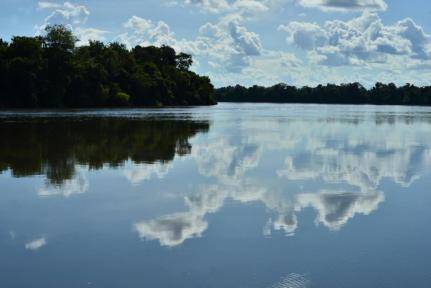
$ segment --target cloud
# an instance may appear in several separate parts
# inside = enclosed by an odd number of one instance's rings
[[[397,32],[411,43],[411,48],[413,52],[415,57],[422,59],[431,59],[431,55],[430,52],[431,48],[430,41],[430,34],[425,33],[424,29],[415,23],[411,18],[407,18],[397,23]]]
[[[343,11],[366,10],[385,11],[388,7],[384,0],[298,0],[298,3],[303,6],[306,7],[318,8],[324,11]]]
[[[241,82],[244,85],[261,85],[265,86],[283,82],[299,84],[304,83],[309,85],[312,78],[316,76],[316,73],[311,73],[312,71],[308,69],[307,65],[293,53],[280,51],[262,49],[260,56],[246,57],[246,62],[236,70],[231,67],[228,69],[219,61],[212,61],[212,66],[214,73],[210,74],[213,82],[220,86],[236,85]]]
[[[73,179],[69,180],[65,180],[63,184],[57,185],[47,184],[43,187],[38,189],[38,195],[42,197],[62,196],[67,198],[75,194],[83,194],[87,192],[89,188],[89,182],[85,171],[77,171],[77,173]]]
[[[227,1],[223,0],[184,0],[185,4],[192,4],[197,5],[204,10],[210,12],[214,13],[218,13],[223,12],[230,9],[230,6]]]
[[[233,3],[233,7],[238,10],[243,11],[241,12],[255,15],[254,14],[266,12],[270,9],[268,6],[268,1],[245,0],[238,0]]]
[[[230,29],[230,34],[235,44],[239,51],[243,52],[244,55],[249,56],[255,56],[260,55],[262,49],[262,45],[259,37],[256,33],[248,31],[245,27],[237,24],[237,23],[232,22],[228,24]]]
[[[295,44],[299,47],[306,50],[311,50],[325,45],[328,41],[328,36],[325,30],[318,25],[314,23],[300,22],[292,22],[287,25],[283,25],[279,26],[278,30],[284,31],[288,33],[288,42]]]
[[[42,10],[48,10],[52,11],[45,19],[43,24],[37,27],[37,34],[42,34],[44,29],[49,25],[57,24],[61,24],[70,27],[70,28],[76,25],[80,25],[85,24],[87,20],[90,15],[90,12],[85,5],[76,5],[69,2],[64,2],[62,5],[50,2],[38,2],[38,8]]]
[[[302,49],[309,51],[309,60],[315,63],[330,66],[355,65],[363,65],[369,63],[390,63],[389,61],[395,57],[399,56],[401,61],[405,61],[406,57],[410,59],[429,59],[430,36],[419,26],[409,18],[399,21],[392,25],[384,25],[377,13],[366,11],[358,17],[348,21],[344,21],[338,20],[328,21],[322,26],[315,23],[301,22],[292,22],[287,25],[280,25],[279,30],[287,33],[287,39],[288,43],[293,44]]]
[[[239,18],[243,21],[247,20],[251,20],[255,21],[269,16],[272,12],[276,13],[283,9],[285,4],[293,0],[182,0],[180,1],[167,1],[168,6],[171,7],[179,5],[185,7],[197,7],[201,12],[215,14],[221,18],[230,18],[234,17]]]
[[[136,16],[133,16],[127,20],[128,21],[124,23],[124,27],[127,28],[129,28],[135,30],[136,33],[145,33],[151,29],[152,29],[154,25],[153,24],[151,20],[144,19],[140,17]]]
[[[49,15],[44,19],[44,23],[36,26],[36,35],[43,35],[47,26],[52,25],[63,25],[72,30],[72,31],[79,39],[77,46],[87,45],[90,40],[106,41],[106,36],[109,32],[104,30],[93,28],[84,27],[91,13],[86,6],[74,4],[70,2],[65,2],[61,4],[50,2],[38,2],[38,9],[41,10],[51,11]]]
[[[234,13],[251,16],[261,13],[266,12],[274,5],[272,4],[279,2],[278,0],[238,0],[234,1],[218,0],[184,0],[184,5],[194,5],[200,8],[202,11],[217,14],[226,13]]]
[[[231,14],[221,18],[217,23],[208,22],[199,28],[199,35],[193,41],[183,41],[180,46],[184,47],[183,50],[187,47],[194,47],[189,50],[192,55],[207,59],[207,63],[223,63],[223,65],[211,65],[219,70],[240,73],[245,68],[249,66],[253,58],[260,56],[263,51],[263,46],[258,34],[249,30],[241,23],[243,19],[239,14]]]
[[[129,48],[137,45],[144,46],[154,45],[155,46],[160,46],[164,45],[175,46],[177,41],[173,32],[172,33],[169,25],[162,21],[154,23],[150,20],[146,19],[136,16],[132,16],[123,24],[124,28],[128,29],[128,32],[119,35],[116,40],[117,40],[127,45]]]
[[[44,237],[41,238],[33,240],[30,242],[25,244],[25,249],[34,251],[38,250],[47,244],[46,238]]]
[[[106,41],[106,35],[110,33],[110,32],[93,28],[79,28],[79,27],[74,30],[74,34],[76,35],[79,40],[77,44],[77,46],[87,45],[90,41]]]
[[[43,2],[38,2],[38,9],[52,9],[61,8],[62,6],[62,4],[55,3],[51,2],[45,2],[41,1]]]
[[[178,39],[165,22],[160,21],[156,24],[150,20],[134,16],[129,19],[124,23],[124,27],[129,31],[120,35],[115,39],[131,47],[138,45],[144,46],[153,45],[157,46],[168,45],[179,51],[191,54],[199,63],[203,58],[209,63],[224,63],[224,65],[219,67],[225,70],[239,72],[249,65],[251,57],[260,55],[263,50],[259,35],[249,30],[241,24],[241,17],[237,15],[231,15],[222,18],[218,23],[212,23],[208,22],[200,27],[198,36],[193,39]]]

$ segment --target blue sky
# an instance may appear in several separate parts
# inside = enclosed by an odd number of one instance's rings
[[[108,41],[119,41],[130,47],[137,45],[170,45],[178,50],[192,54],[195,60],[193,69],[199,73],[210,76],[216,86],[236,84],[251,85],[270,85],[280,82],[296,85],[315,85],[321,83],[338,83],[358,81],[370,87],[375,81],[431,85],[431,3],[427,0],[394,1],[384,0],[129,0],[118,1],[108,0],[56,1],[0,0],[0,37],[9,41],[13,35],[33,35],[41,33],[46,25],[58,23],[68,25],[81,40],[78,45],[86,44],[89,39]]]

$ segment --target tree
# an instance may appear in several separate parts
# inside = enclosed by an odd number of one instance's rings
[[[43,38],[45,43],[46,47],[60,51],[67,52],[72,52],[75,47],[75,45],[78,40],[73,34],[71,30],[67,29],[64,25],[54,25],[52,26],[48,26],[45,28],[46,36]]]
[[[175,66],[176,64],[176,53],[174,49],[168,46],[163,45],[160,49],[161,53],[161,61],[163,65],[171,66]]]
[[[183,71],[187,71],[191,67],[193,63],[192,56],[188,54],[184,53],[179,53],[176,57],[176,64],[178,69]]]
[[[0,92],[0,108],[4,106],[5,106],[6,100],[6,95],[8,95],[7,86],[8,81],[7,79],[8,75],[7,60],[8,43],[0,39]]]
[[[168,46],[157,47],[153,46],[145,47],[137,46],[130,51],[122,44],[116,42],[108,44],[98,41],[90,41],[87,45],[75,47],[77,39],[66,26],[56,25],[46,27],[46,35],[42,37],[14,37],[10,45],[0,40],[0,107],[21,108],[101,107],[124,106],[207,105],[215,103],[213,96],[213,87],[207,77],[202,77],[188,70],[192,62],[191,56],[183,53],[177,54],[175,50]]]

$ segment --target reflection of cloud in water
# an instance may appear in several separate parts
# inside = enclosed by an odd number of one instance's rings
[[[176,246],[183,243],[187,239],[201,236],[201,233],[207,229],[208,224],[202,219],[201,215],[195,215],[189,212],[179,213],[166,216],[150,221],[143,221],[134,225],[141,238],[152,240],[158,240],[162,246]]]
[[[45,184],[45,186],[38,189],[38,195],[42,197],[46,197],[57,196],[61,195],[65,197],[69,197],[74,194],[82,194],[87,192],[89,188],[89,183],[88,178],[86,174],[83,170],[78,170],[74,178],[70,180],[65,180],[64,183],[58,185],[52,184]]]
[[[228,182],[234,181],[243,176],[247,170],[257,167],[260,155],[260,150],[258,146],[254,144],[249,144],[237,146],[232,145],[223,140],[221,140],[216,142],[205,145],[195,145],[192,154],[197,163],[199,171],[202,175],[209,177],[216,177],[219,181]]]
[[[406,187],[419,177],[420,171],[431,162],[429,143],[429,124],[417,124],[413,130],[411,126],[402,124],[396,125],[382,125],[378,126],[362,125],[354,126],[336,122],[330,124],[294,122],[289,125],[282,125],[279,132],[283,131],[291,137],[301,139],[293,146],[285,149],[288,155],[285,161],[285,167],[277,170],[277,174],[290,180],[308,180],[320,178],[328,183],[338,183],[343,182],[361,188],[362,191],[375,190],[383,178],[389,178],[401,185]],[[262,131],[261,138],[265,138],[266,131]],[[266,139],[266,143],[271,142],[271,139]],[[273,143],[274,147],[278,143]]]
[[[151,164],[135,164],[130,168],[126,168],[124,171],[124,175],[134,186],[144,181],[156,178],[160,179],[164,178],[172,167],[172,164],[156,163]]]
[[[137,223],[136,228],[142,238],[159,241],[163,246],[178,246],[188,239],[201,236],[208,227],[205,217],[208,213],[214,213],[221,209],[227,198],[242,203],[259,202],[277,214],[268,220],[262,231],[267,237],[274,231],[281,231],[290,236],[294,234],[298,228],[298,216],[305,208],[312,207],[317,213],[315,222],[324,226],[331,230],[339,230],[351,219],[358,215],[368,215],[377,210],[379,206],[385,199],[384,193],[378,191],[382,179],[388,178],[403,186],[408,186],[420,177],[421,171],[431,163],[431,153],[428,144],[429,125],[418,124],[415,131],[407,125],[354,126],[344,123],[304,123],[300,122],[282,123],[266,123],[264,128],[259,126],[259,121],[254,121],[253,125],[241,127],[244,131],[232,134],[247,137],[236,139],[225,139],[203,144],[194,144],[192,155],[202,176],[211,178],[217,183],[209,188],[204,187],[185,198],[187,211]],[[258,166],[263,153],[270,150],[276,151],[286,160],[283,168],[273,167],[273,170],[257,171],[251,178],[247,173]],[[297,193],[303,189],[286,188],[284,179],[290,180],[288,184],[301,186],[308,180],[320,180],[323,185],[305,193]],[[325,191],[323,186],[328,184],[334,189]],[[270,178],[276,175],[280,176],[271,183]]]
[[[384,195],[380,192],[374,192],[365,194],[359,193],[327,192],[323,192],[319,193],[306,193],[298,195],[295,210],[299,211],[304,208],[310,206],[317,210],[318,214],[316,219],[316,223],[320,223],[332,230],[337,230],[347,223],[348,220],[352,218],[357,214],[368,215],[377,209],[379,204],[384,201]]]
[[[298,194],[289,201],[281,195],[267,191],[259,200],[269,209],[277,212],[278,216],[274,222],[271,218],[264,228],[264,235],[267,236],[271,235],[272,229],[278,231],[283,231],[289,236],[293,236],[298,226],[297,215],[305,208],[310,207],[314,208],[317,212],[316,224],[322,224],[326,227],[332,230],[338,230],[357,214],[369,215],[378,208],[379,204],[384,201],[384,194],[380,192],[357,193],[353,192],[331,192],[325,191],[317,193],[302,193]]]
[[[185,240],[196,237],[200,237],[203,232],[207,229],[208,224],[204,219],[205,215],[218,211],[222,206],[226,196],[218,191],[216,187],[210,187],[203,193],[190,196],[185,198],[185,202],[189,209],[187,212],[177,213],[161,217],[154,220],[142,221],[135,224],[135,228],[141,238],[149,240],[158,240],[162,246],[176,246],[182,244]]]
[[[298,226],[298,223],[297,216],[293,213],[287,211],[279,215],[277,219],[276,219],[272,225],[272,226],[274,230],[283,231],[289,236],[293,236]],[[268,230],[266,234],[267,236],[271,234],[271,230]]]
[[[270,219],[263,229],[265,235],[270,236],[273,230],[282,231],[287,235],[293,236],[298,227],[297,214],[306,207],[313,207],[318,213],[316,223],[321,223],[332,230],[339,229],[358,213],[367,215],[378,208],[378,204],[385,200],[382,193],[370,191],[358,193],[349,192],[341,193],[336,192],[304,193],[293,196],[286,193],[281,193],[262,185],[257,181],[252,181],[244,176],[250,170],[259,165],[259,149],[255,146],[248,146],[244,148],[235,148],[221,141],[203,148],[198,146],[195,155],[199,170],[205,177],[214,177],[218,180],[218,184],[210,187],[205,187],[186,197],[184,201],[189,211],[180,213],[175,213],[152,220],[147,220],[136,223],[135,227],[141,238],[152,240],[158,240],[162,246],[174,246],[182,244],[185,240],[195,237],[200,237],[209,226],[204,217],[208,214],[217,212],[228,198],[241,203],[262,202],[269,210],[277,212],[278,216],[274,220]],[[229,157],[224,157],[226,152]]]
[[[255,202],[262,202],[271,210],[279,212],[275,221],[269,220],[264,229],[264,234],[269,237],[272,229],[285,232],[289,236],[294,234],[298,226],[297,214],[304,208],[311,207],[317,210],[316,223],[320,223],[332,230],[338,230],[357,214],[368,215],[377,209],[379,204],[385,200],[382,192],[358,193],[325,192],[317,193],[299,193],[290,206],[282,197],[278,198],[273,194],[263,189],[255,189],[248,187],[244,190],[234,189],[229,191],[219,187],[215,186],[185,198],[185,202],[189,210],[185,212],[163,216],[154,220],[143,221],[136,223],[135,227],[141,238],[152,240],[158,240],[162,246],[178,246],[188,239],[201,236],[204,231],[208,228],[208,224],[204,218],[208,214],[217,212],[228,198],[244,203]],[[247,188],[251,189],[249,194]]]
[[[30,250],[34,250],[32,251],[38,250],[47,244],[46,238],[44,237],[41,238],[33,240],[28,243],[25,244],[25,249]]]
[[[283,209],[282,206],[288,206],[281,203],[282,199],[271,197],[264,188],[242,183],[244,185],[236,187],[224,185],[204,187],[195,193],[185,197],[185,203],[188,209],[188,212],[176,213],[160,217],[154,220],[146,220],[136,223],[135,227],[140,237],[149,240],[159,240],[160,244],[164,246],[176,246],[182,244],[185,240],[196,237],[200,237],[204,231],[208,228],[208,224],[205,219],[206,215],[219,211],[224,204],[225,200],[229,198],[242,203],[256,202],[261,201],[272,209]],[[293,219],[289,219],[289,214],[286,214],[275,222],[274,226],[279,230],[283,229],[287,233],[292,233],[296,228],[296,216],[292,214]]]
[[[329,183],[337,183],[344,182],[350,185],[357,186],[363,191],[376,190],[382,179],[386,177],[407,188],[413,181],[417,179],[421,168],[427,163],[429,154],[422,146],[413,146],[405,149],[388,151],[384,152],[380,151],[365,151],[361,153],[331,149],[318,150],[286,158],[284,168],[277,171],[278,176],[285,177],[290,180],[308,180],[320,178]]]

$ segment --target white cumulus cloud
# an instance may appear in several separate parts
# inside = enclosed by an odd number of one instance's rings
[[[36,26],[36,35],[42,35],[46,27],[50,25],[63,25],[72,30],[73,33],[77,36],[79,40],[77,44],[78,46],[87,44],[91,40],[106,41],[105,35],[110,32],[103,30],[94,28],[84,27],[91,13],[88,8],[84,5],[75,4],[70,2],[65,2],[62,4],[51,2],[38,2],[38,9],[44,11],[49,11],[50,14],[45,18],[42,24]]]
[[[391,25],[384,25],[378,14],[366,10],[361,16],[348,21],[334,20],[328,21],[323,25],[319,25],[315,23],[303,22],[292,22],[287,25],[280,25],[278,29],[287,33],[287,41],[305,50],[309,51],[309,59],[313,62],[329,66],[352,65],[371,63],[390,63],[390,60],[397,59],[404,62],[406,57],[411,60],[416,59],[429,59],[430,37],[425,31],[410,18],[399,21]]]

